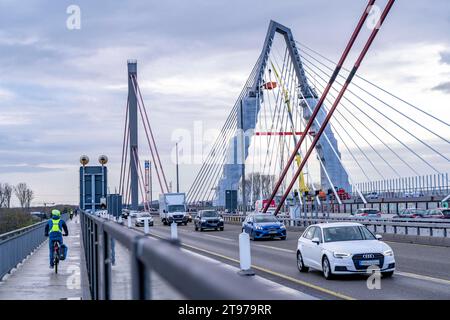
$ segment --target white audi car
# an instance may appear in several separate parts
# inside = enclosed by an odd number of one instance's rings
[[[363,225],[358,223],[352,223],[341,222],[337,223],[329,223],[317,224],[309,226],[298,240],[297,255],[297,265],[300,272],[306,272],[311,268],[321,271],[326,279],[331,279],[334,275],[343,274],[348,274],[367,273],[369,267],[376,266],[384,277],[389,277],[393,275],[395,268],[395,262],[393,250],[385,243],[381,241],[381,235],[375,235]]]

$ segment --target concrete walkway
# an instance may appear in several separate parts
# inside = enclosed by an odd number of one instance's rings
[[[73,221],[67,221],[67,225],[69,230],[69,236],[64,238],[64,243],[69,247],[68,256],[65,261],[61,261],[58,270],[58,274],[55,274],[53,269],[49,269],[48,248],[48,240],[46,241],[20,265],[8,275],[6,275],[0,283],[0,300],[49,300],[72,299],[80,299],[82,295],[81,275],[80,266],[80,225],[75,217]]]

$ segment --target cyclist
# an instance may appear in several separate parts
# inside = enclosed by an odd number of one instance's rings
[[[64,220],[61,219],[61,214],[59,210],[54,209],[52,212],[52,218],[48,222],[45,227],[45,236],[49,238],[49,252],[50,268],[52,269],[54,266],[54,257],[53,246],[55,241],[58,241],[61,246],[63,243],[63,236],[62,231],[64,231],[64,236],[69,235],[67,226]]]

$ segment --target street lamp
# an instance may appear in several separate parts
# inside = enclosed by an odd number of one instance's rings
[[[179,193],[179,172],[178,155],[178,142],[176,142],[176,181],[177,189],[177,193]]]

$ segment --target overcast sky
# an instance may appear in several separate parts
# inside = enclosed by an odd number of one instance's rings
[[[0,182],[27,182],[36,193],[35,205],[43,201],[78,203],[78,160],[80,155],[87,154],[95,165],[100,154],[106,154],[110,159],[110,187],[112,192],[118,184],[123,127],[127,90],[127,58],[138,59],[138,76],[168,178],[173,182],[175,170],[170,158],[174,143],[173,132],[178,129],[193,130],[195,121],[202,121],[205,129],[221,127],[260,52],[270,19],[275,20],[291,28],[296,39],[337,61],[367,1],[360,0],[294,0],[290,1],[242,0],[91,1],[0,0]],[[439,117],[450,119],[450,2],[446,0],[397,0],[360,70],[360,74]],[[69,30],[66,25],[68,5],[77,4],[81,10],[81,30]],[[197,171],[198,166],[182,165],[181,170],[181,189],[187,191]],[[442,152],[449,155],[448,144],[441,144]],[[439,167],[443,171],[449,172],[448,161]],[[144,149],[141,159],[149,157]],[[154,197],[160,192],[155,185]]]

